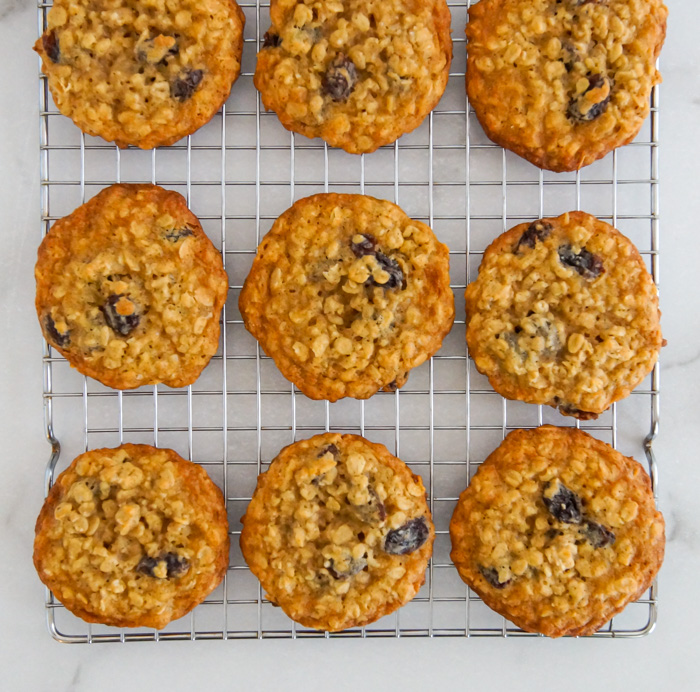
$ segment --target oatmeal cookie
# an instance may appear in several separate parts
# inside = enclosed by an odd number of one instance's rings
[[[611,226],[584,212],[570,212],[558,217],[520,224],[497,238],[485,251],[477,278],[466,288],[467,336],[469,351],[480,373],[487,375],[493,388],[504,397],[558,408],[562,414],[584,419],[595,418],[612,404],[628,395],[653,368],[663,341],[660,328],[657,292],[653,281],[633,243]]]
[[[301,199],[279,217],[260,245],[238,303],[245,325],[285,376],[310,398],[334,401],[343,397],[368,398],[379,390],[392,391],[406,384],[408,371],[424,362],[439,349],[454,320],[454,299],[449,283],[449,252],[428,226],[407,217],[397,205],[367,196],[330,193]]]
[[[382,445],[373,443],[357,435],[326,433],[286,446],[258,480],[257,488],[242,520],[241,547],[244,558],[273,603],[279,605],[289,617],[307,627],[330,631],[337,631],[366,625],[394,611],[411,600],[425,581],[425,571],[432,552],[434,530],[422,480]]]
[[[523,157],[535,165],[554,171],[573,171],[587,165],[634,139],[648,114],[651,88],[662,80],[655,64],[664,40],[668,10],[661,0],[481,0],[469,9],[466,85],[470,102],[485,132],[493,141]]]
[[[229,544],[227,515],[223,495],[199,465],[185,460],[173,451],[144,445],[125,444],[115,449],[98,449],[81,454],[56,480],[37,519],[34,549],[34,563],[41,580],[69,610],[86,621],[121,627],[162,627],[186,614],[209,595],[223,579],[228,566]]]
[[[450,28],[451,15],[444,0],[270,0],[271,25],[258,56],[254,81],[266,109],[275,111],[284,127],[308,137],[321,137],[329,144],[351,153],[371,152],[419,126],[428,113],[436,106],[446,87],[452,55]]]
[[[514,430],[480,467],[467,489],[461,494],[450,524],[451,557],[464,581],[493,609],[523,629],[552,637],[592,634],[630,602],[640,598],[651,584],[663,561],[665,541],[663,516],[655,508],[650,479],[639,463],[578,429],[543,426],[534,430]]]
[[[239,73],[243,40],[244,15],[234,0],[55,0],[47,18],[47,29],[33,47],[42,59],[42,70],[48,77],[48,85],[57,108],[87,134],[99,136],[122,147],[132,144],[147,149],[171,144],[196,130],[209,121],[226,100]]]
[[[219,316],[228,292],[228,281],[221,258],[180,194],[152,185],[119,184],[111,186],[53,225],[39,248],[35,272],[37,285],[36,308],[45,339],[81,372],[117,389],[131,389],[142,385],[161,383],[177,388],[194,382],[217,350],[219,335]]]

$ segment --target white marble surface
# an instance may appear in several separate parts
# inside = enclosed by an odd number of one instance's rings
[[[0,458],[0,534],[3,540],[0,573],[0,688],[7,690],[46,690],[217,689],[428,689],[440,686],[479,689],[578,689],[602,687],[617,690],[699,690],[700,604],[696,576],[700,570],[700,541],[697,512],[700,466],[697,462],[700,365],[700,322],[698,315],[700,237],[697,230],[700,207],[697,181],[700,157],[700,45],[696,38],[700,7],[689,0],[672,2],[667,44],[664,50],[661,130],[662,208],[662,301],[664,333],[669,342],[662,359],[662,431],[656,444],[661,476],[660,501],[667,520],[667,556],[660,578],[660,613],[656,632],[640,640],[479,640],[265,641],[69,646],[53,643],[44,625],[43,590],[30,563],[34,520],[42,501],[42,473],[48,452],[42,433],[40,337],[33,311],[33,267],[37,242],[38,188],[36,59],[28,49],[36,33],[35,4],[32,0],[0,0],[0,129],[0,202],[3,243],[0,255],[0,353],[4,364],[0,394],[0,436],[3,452]]]

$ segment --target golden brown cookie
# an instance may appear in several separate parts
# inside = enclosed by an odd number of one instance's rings
[[[280,606],[289,617],[307,627],[330,631],[337,631],[366,625],[406,604],[414,597],[425,580],[425,571],[432,552],[434,530],[422,480],[382,445],[369,442],[360,436],[325,433],[283,448],[266,472],[259,476],[257,487],[242,522],[241,548],[246,561],[272,602]]]
[[[334,401],[345,396],[364,399],[381,389],[392,391],[406,383],[408,371],[424,362],[439,349],[454,320],[454,300],[449,281],[449,252],[427,225],[411,219],[393,203],[365,195],[320,194],[300,200],[279,217],[268,234],[264,237],[240,295],[239,306],[246,327],[276,363],[282,374],[310,398]]]
[[[144,445],[125,444],[115,449],[97,449],[82,454],[59,476],[51,489],[37,520],[34,547],[34,563],[41,580],[69,610],[86,621],[122,627],[153,627],[159,629],[190,611],[218,586],[226,573],[229,554],[228,524],[224,497],[201,466],[183,459],[173,451]]]
[[[487,376],[494,389],[506,398],[557,407],[562,414],[584,419],[595,418],[612,404],[628,395],[653,368],[663,343],[656,287],[637,249],[626,237],[609,225],[584,212],[570,212],[558,217],[522,223],[497,238],[484,253],[477,279],[466,288],[467,334],[468,349],[478,370]]]
[[[543,426],[534,430],[514,430],[480,467],[467,489],[461,495],[450,524],[453,560],[463,580],[493,609],[523,629],[552,637],[592,634],[649,588],[662,563],[665,543],[663,516],[655,508],[650,479],[639,463],[580,430]]]
[[[37,285],[36,309],[45,339],[82,373],[116,389],[129,389],[148,384],[163,383],[177,388],[194,382],[218,348],[219,316],[228,292],[228,281],[220,256],[179,193],[151,185],[116,184],[104,190],[68,216],[56,221],[40,245],[35,273]]]
[[[48,77],[48,85],[57,108],[87,134],[99,136],[122,147],[132,144],[147,149],[171,144],[196,130],[209,121],[227,99],[240,70],[245,17],[234,0],[55,0],[47,18],[47,30],[33,47],[42,58],[42,70]]]
[[[352,153],[371,152],[418,127],[442,96],[447,83],[452,55],[450,28],[451,15],[445,0],[330,0],[324,3],[313,0],[270,0],[271,25],[258,58],[254,81],[266,109],[275,111],[284,127],[308,137],[321,137],[329,144]]]
[[[469,9],[466,83],[469,100],[485,132],[493,141],[525,158],[536,166],[555,171],[577,170],[634,139],[648,114],[651,88],[662,80],[655,64],[664,40],[668,10],[661,0],[481,0]]]

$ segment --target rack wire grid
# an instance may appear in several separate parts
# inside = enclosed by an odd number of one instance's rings
[[[129,441],[170,447],[204,466],[226,497],[232,542],[229,569],[221,586],[190,614],[161,629],[123,629],[87,624],[67,611],[47,589],[45,606],[49,632],[60,642],[111,642],[254,638],[452,636],[530,636],[487,608],[459,577],[450,559],[449,520],[459,494],[480,464],[510,430],[550,423],[562,426],[575,425],[646,463],[656,490],[657,476],[652,444],[659,427],[659,366],[630,396],[593,421],[579,423],[550,409],[502,399],[476,370],[466,351],[463,290],[475,276],[483,250],[497,234],[520,222],[580,208],[612,223],[635,242],[659,285],[658,87],[652,92],[651,115],[636,140],[575,174],[555,174],[540,170],[487,140],[466,100],[464,83],[467,1],[450,1],[455,55],[445,96],[419,129],[369,155],[355,156],[285,131],[274,113],[265,113],[252,81],[256,53],[269,23],[269,2],[241,2],[246,18],[242,73],[226,104],[207,126],[173,146],[151,151],[122,149],[85,135],[54,108],[44,75],[39,80],[42,237],[54,222],[113,182],[152,182],[181,192],[224,258],[230,284],[218,353],[195,384],[181,389],[153,386],[117,392],[77,373],[45,344],[43,353],[45,428],[52,451],[45,475],[46,493],[60,470],[82,451]],[[440,352],[412,373],[406,387],[394,393],[379,393],[367,401],[345,400],[332,404],[309,400],[285,380],[243,326],[237,307],[238,295],[261,238],[277,216],[299,198],[323,191],[359,192],[396,202],[411,216],[428,223],[450,248],[452,281],[458,317]],[[424,478],[436,527],[435,547],[423,587],[411,604],[367,627],[331,634],[301,628],[268,602],[243,560],[238,544],[240,520],[260,474],[285,444],[328,430],[359,433],[385,445]],[[608,624],[594,637],[637,637],[651,632],[657,617],[657,584]],[[38,2],[38,30],[43,32],[51,2]]]

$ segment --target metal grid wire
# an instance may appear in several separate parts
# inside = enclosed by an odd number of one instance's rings
[[[636,141],[577,173],[553,174],[538,169],[487,140],[466,101],[464,84],[467,1],[450,1],[455,56],[445,97],[418,130],[368,156],[354,156],[283,130],[274,113],[265,113],[252,82],[256,53],[268,25],[269,2],[241,2],[247,19],[242,74],[226,104],[207,126],[173,146],[151,151],[123,150],[83,134],[55,109],[43,75],[39,80],[42,237],[55,221],[113,182],[152,182],[181,192],[224,257],[230,283],[219,351],[196,384],[179,390],[156,385],[126,392],[111,390],[77,373],[45,344],[43,362],[46,436],[53,447],[45,478],[47,492],[56,476],[78,454],[90,448],[138,442],[170,447],[204,466],[226,496],[232,539],[230,564],[223,584],[190,614],[159,631],[89,625],[73,616],[46,590],[47,628],[61,642],[87,642],[246,638],[452,636],[530,636],[490,610],[463,584],[450,560],[448,524],[458,496],[478,466],[512,429],[543,424],[576,425],[646,463],[655,488],[657,479],[652,444],[659,425],[659,368],[634,392],[595,421],[579,423],[546,408],[501,399],[475,369],[465,350],[463,288],[475,277],[483,250],[497,234],[520,222],[581,208],[611,222],[637,244],[658,284],[658,87],[652,94],[651,115]],[[409,215],[428,223],[449,247],[458,319],[439,354],[411,373],[407,386],[394,393],[379,393],[367,401],[345,400],[332,404],[307,399],[287,382],[244,329],[237,307],[238,295],[260,240],[276,217],[298,198],[326,190],[365,193],[398,203]],[[327,430],[358,433],[385,445],[424,478],[436,526],[436,543],[424,586],[411,604],[365,628],[330,634],[303,629],[266,601],[258,583],[246,566],[238,546],[240,520],[260,474],[284,445]],[[656,620],[657,585],[597,633],[595,637],[633,637],[650,633]],[[43,32],[50,3],[38,2],[38,30]]]

